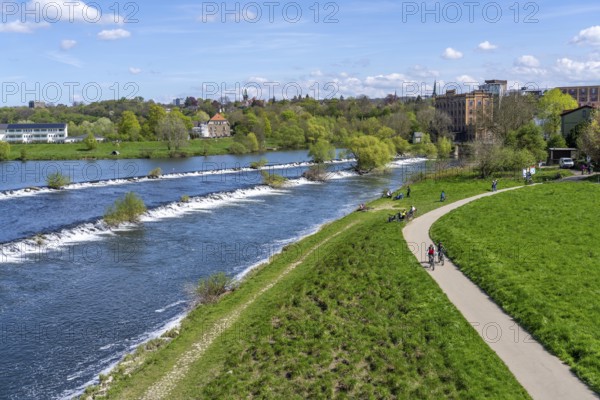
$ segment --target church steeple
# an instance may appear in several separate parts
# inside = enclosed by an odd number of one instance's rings
[[[434,99],[437,95],[436,89],[437,83],[436,79],[435,81],[434,79],[433,91],[432,96]]]

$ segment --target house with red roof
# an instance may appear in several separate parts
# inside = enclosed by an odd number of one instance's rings
[[[219,112],[208,121],[208,135],[212,138],[227,137],[231,136],[231,130],[229,121]]]

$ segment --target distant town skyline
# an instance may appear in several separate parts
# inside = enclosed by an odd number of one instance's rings
[[[545,88],[600,83],[600,3],[579,0],[575,5],[554,1],[524,2],[409,2],[379,1],[317,2],[313,1],[235,2],[155,2],[73,1],[31,0],[27,2],[1,2],[0,38],[6,53],[1,68],[0,106],[26,105],[32,100],[67,104],[138,96],[164,103],[187,97],[240,99],[245,87],[251,97],[279,99],[299,95],[321,98],[357,96],[382,97],[395,92],[402,96],[430,94],[437,80],[437,94],[457,85],[468,91],[490,79],[506,79],[510,90],[525,86]]]

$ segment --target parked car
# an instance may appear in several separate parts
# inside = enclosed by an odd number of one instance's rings
[[[572,158],[560,158],[559,160],[559,164],[560,168],[573,168],[574,166],[574,162]]]

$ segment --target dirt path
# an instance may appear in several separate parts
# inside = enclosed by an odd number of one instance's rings
[[[312,254],[332,239],[351,228],[356,223],[351,223],[338,232],[324,240],[319,244],[311,248],[297,261],[291,264],[274,280],[258,292],[248,301],[230,312],[229,314],[218,321],[202,336],[200,340],[193,345],[192,348],[180,356],[171,370],[167,372],[164,376],[148,389],[142,399],[149,400],[168,399],[171,391],[175,388],[179,381],[185,377],[191,367],[204,353],[217,338],[237,321],[243,311],[251,305],[263,294],[274,286],[279,282]]]
[[[462,274],[450,260],[446,260],[445,266],[436,268],[431,275],[452,302],[508,367],[515,377],[534,399],[554,399],[558,400],[569,399],[599,399],[590,389],[571,373],[569,367],[548,352],[509,316],[502,311],[483,291]],[[424,264],[426,259],[426,248],[433,242],[429,235],[430,227],[443,215],[472,201],[495,194],[490,192],[485,194],[452,203],[416,218],[403,229],[403,235],[416,258]],[[495,192],[498,193],[519,188],[513,188]]]

